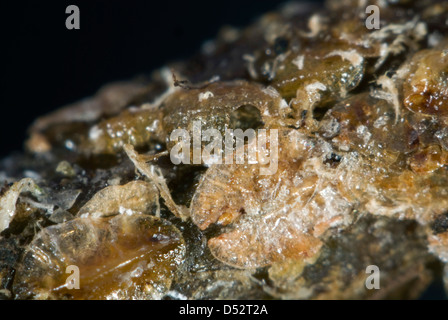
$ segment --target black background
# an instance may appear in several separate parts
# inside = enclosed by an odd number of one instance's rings
[[[187,1],[89,0],[68,1],[28,0],[9,2],[2,1],[0,5],[0,58],[2,63],[0,89],[0,157],[4,157],[12,151],[22,149],[28,127],[37,117],[64,105],[94,94],[100,86],[110,81],[130,79],[137,75],[146,74],[170,61],[184,59],[197,52],[204,41],[214,38],[222,25],[242,27],[248,25],[264,12],[276,9],[283,1],[250,0],[202,1]],[[65,26],[67,5],[75,4],[80,8],[81,30],[67,30]]]

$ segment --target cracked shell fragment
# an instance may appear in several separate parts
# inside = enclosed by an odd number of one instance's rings
[[[80,218],[42,230],[28,247],[14,283],[14,290],[21,299],[31,298],[48,299],[159,299],[168,291],[177,269],[181,265],[185,252],[184,238],[175,227],[166,221],[151,216],[141,215],[120,215],[112,218]],[[79,289],[70,289],[66,282],[71,273],[66,273],[68,266],[76,266],[79,270]]]

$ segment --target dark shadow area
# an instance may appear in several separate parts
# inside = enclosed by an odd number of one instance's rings
[[[140,1],[136,0],[122,1],[87,0],[67,1],[40,1],[26,0],[2,3],[0,11],[2,64],[0,105],[2,112],[0,131],[0,158],[15,150],[21,150],[27,128],[37,117],[64,105],[94,94],[100,86],[111,81],[128,79],[140,75],[146,75],[170,61],[185,59],[197,52],[204,41],[214,38],[222,25],[242,27],[248,25],[265,12],[275,9],[285,1],[248,0],[243,2],[234,0],[218,1]],[[81,30],[66,30],[66,6],[77,5],[81,13]]]

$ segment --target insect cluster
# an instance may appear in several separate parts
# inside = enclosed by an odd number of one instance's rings
[[[0,292],[5,298],[32,299],[165,299],[276,298],[295,299],[350,298],[417,298],[434,279],[448,278],[448,132],[448,44],[447,35],[448,3],[436,0],[410,1],[345,0],[327,2],[325,9],[291,3],[276,12],[269,13],[244,30],[225,29],[196,56],[153,73],[149,79],[112,84],[101,89],[96,96],[38,119],[30,130],[25,153],[4,159],[0,167],[0,179],[6,183],[0,198]],[[204,129],[215,129],[224,135],[227,129],[261,129],[278,131],[277,171],[270,175],[260,174],[261,163],[173,165],[168,156],[175,144],[169,137],[175,129],[194,130],[193,123],[199,121]],[[382,272],[382,290],[376,291],[365,288],[365,269],[376,264]],[[371,4],[381,7],[381,29],[368,30],[365,26],[365,6]],[[80,290],[67,289],[65,270],[72,264],[80,270]],[[269,138],[262,152],[271,153]]]

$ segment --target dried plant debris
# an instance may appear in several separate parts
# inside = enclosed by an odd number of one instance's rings
[[[0,232],[1,232],[8,228],[11,221],[18,212],[17,207],[17,202],[19,197],[22,192],[26,192],[41,193],[39,188],[31,178],[27,178],[19,181],[13,184],[5,194],[1,197],[0,202]]]
[[[105,86],[95,96],[35,120],[24,152],[0,161],[0,299],[357,299],[418,298],[432,281],[448,281],[448,60],[448,5],[442,0],[407,1],[351,0],[328,0],[324,9],[311,4],[290,3],[244,29],[224,28],[215,41],[207,42],[199,53],[188,60],[171,64],[145,78]],[[193,162],[174,165],[169,155],[179,146],[170,138],[174,130],[183,129],[191,138],[197,125],[226,137],[228,130],[266,130],[265,144],[250,137],[242,144],[232,144],[225,160],[247,154],[246,162]],[[380,8],[380,29],[366,28],[366,6],[375,5]],[[380,271],[380,289],[368,288],[366,270],[373,266]],[[80,289],[72,289],[72,270],[78,270]],[[250,149],[257,145],[259,158],[251,158]],[[203,142],[198,151],[209,150]],[[263,162],[263,156],[277,161]]]

